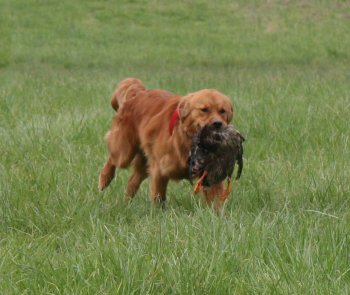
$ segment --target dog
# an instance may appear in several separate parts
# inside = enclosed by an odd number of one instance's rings
[[[104,190],[110,183],[114,177],[116,168],[124,169],[132,165],[133,169],[132,173],[128,180],[125,192],[126,199],[134,197],[138,190],[142,181],[149,177],[150,197],[153,203],[163,203],[166,199],[166,191],[169,180],[176,180],[189,179],[189,155],[193,136],[204,126],[210,125],[217,129],[227,127],[234,115],[234,109],[230,99],[225,95],[214,89],[205,89],[182,96],[176,95],[165,90],[152,90],[146,89],[142,82],[135,78],[128,78],[118,84],[112,96],[111,104],[117,114],[113,118],[111,128],[105,136],[109,154],[108,158],[99,175],[99,190]],[[207,188],[203,188],[203,195],[208,204],[214,202],[224,191],[224,184],[222,182]]]

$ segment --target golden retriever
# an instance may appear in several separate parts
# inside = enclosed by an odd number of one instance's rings
[[[114,176],[116,168],[126,168],[133,164],[133,171],[128,181],[125,194],[128,199],[134,197],[143,180],[150,176],[150,198],[154,203],[166,201],[166,191],[169,180],[189,179],[188,159],[193,135],[202,127],[210,124],[218,128],[222,128],[230,122],[233,116],[233,106],[229,98],[216,90],[206,89],[191,93],[185,96],[179,96],[164,90],[147,90],[139,79],[129,78],[120,82],[113,94],[111,104],[117,113],[114,117],[110,131],[106,134],[106,138],[109,154],[108,159],[100,173],[99,182],[99,189],[104,190],[110,183]],[[220,183],[209,188],[203,188],[203,194],[208,204],[215,201],[223,202],[224,184]]]

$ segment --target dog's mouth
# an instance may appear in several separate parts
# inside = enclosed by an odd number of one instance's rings
[[[190,174],[191,179],[198,177],[203,173],[203,170],[196,166],[193,166],[191,170],[191,176]]]
[[[196,160],[192,160],[191,155],[189,157],[188,163],[189,161],[189,176],[190,180],[194,180],[192,179],[199,177],[203,174],[203,160],[198,159]]]
[[[199,133],[203,128],[207,128],[205,129],[213,131],[218,131],[226,127],[226,122],[218,121],[210,121],[212,122],[207,123],[209,122],[203,123],[205,122],[196,122],[196,123],[191,125],[186,128],[185,129],[186,134],[190,137],[192,137]]]

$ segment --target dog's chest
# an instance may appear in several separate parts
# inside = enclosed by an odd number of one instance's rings
[[[172,179],[185,179],[189,178],[188,169],[188,161],[186,160],[174,160],[173,154],[172,156],[168,154],[163,156],[160,160],[159,164],[162,174],[163,175]]]

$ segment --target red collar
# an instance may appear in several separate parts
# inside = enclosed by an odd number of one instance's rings
[[[171,136],[172,136],[174,129],[174,128],[176,124],[179,119],[180,114],[179,113],[179,108],[178,108],[173,112],[169,125],[169,132]]]

